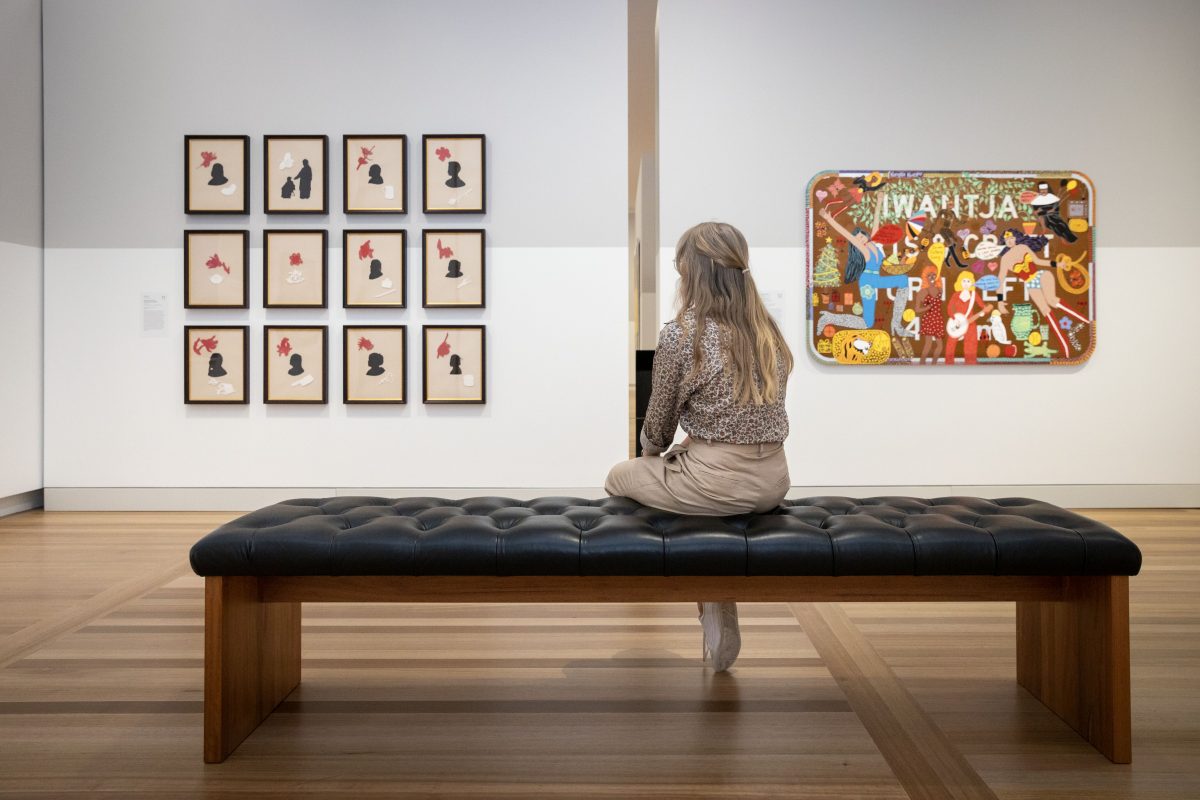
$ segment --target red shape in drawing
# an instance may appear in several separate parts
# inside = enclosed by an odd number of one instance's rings
[[[845,188],[843,183],[839,179],[834,182],[827,187],[830,193],[835,195],[840,193]]]
[[[288,356],[292,351],[292,347],[288,337],[284,337],[280,341],[276,348],[276,352],[278,356]]]
[[[218,336],[214,336],[206,338],[198,338],[193,342],[192,351],[197,355],[202,355],[204,351],[214,352],[218,346]]]
[[[218,158],[217,154],[211,151],[203,151],[201,154],[202,161],[201,168],[207,168]]]
[[[357,349],[370,351],[374,349],[373,342],[365,337],[360,337],[357,343]]]
[[[862,198],[863,194],[863,190],[857,187],[851,187],[849,190],[853,203],[858,203]]]
[[[220,259],[218,254],[214,253],[206,262],[206,267],[213,269],[221,268],[228,274],[230,274],[230,268]]]
[[[358,258],[361,260],[374,257],[374,252],[369,239],[361,244],[358,251]]]
[[[293,252],[289,257],[289,266],[298,266],[304,263],[303,262],[300,252]]]
[[[435,154],[439,161],[444,161],[451,156],[450,150],[444,146],[435,149]]]
[[[898,242],[902,239],[904,234],[903,230],[899,225],[893,224],[887,224],[880,227],[873,237],[871,237],[873,241],[883,244],[890,244]]]
[[[454,255],[453,249],[447,246],[444,247],[440,238],[437,241],[438,259],[446,259]]]
[[[373,153],[374,147],[360,147],[361,153],[357,160],[356,171],[366,164],[370,162],[370,158]]]
[[[436,351],[436,357],[439,358],[444,357],[450,354],[450,347],[448,343],[448,333],[447,333],[442,343],[439,344]]]

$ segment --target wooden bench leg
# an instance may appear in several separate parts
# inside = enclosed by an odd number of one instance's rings
[[[301,626],[300,602],[265,603],[260,600],[258,579],[253,577],[207,577],[205,588],[205,660],[204,759],[206,763],[221,763],[287,696],[299,683]]]
[[[1131,763],[1130,647],[1129,640],[1128,577],[1124,576],[1067,577],[1065,602],[1017,601],[1017,681],[1113,762]]]

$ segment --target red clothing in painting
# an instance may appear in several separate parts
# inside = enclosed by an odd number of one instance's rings
[[[973,290],[964,293],[968,296],[964,300],[962,292],[952,293],[947,303],[947,314],[952,320],[955,314],[962,314],[966,315],[968,322],[965,334],[960,339],[947,336],[945,359],[946,364],[954,364],[958,342],[962,340],[964,360],[966,364],[975,364],[979,337],[976,321],[974,317],[981,309],[980,300]]]

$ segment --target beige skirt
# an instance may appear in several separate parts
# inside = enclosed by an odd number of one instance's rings
[[[790,479],[782,443],[738,444],[692,440],[687,446],[677,445],[662,456],[645,456],[621,462],[611,469],[604,487],[609,495],[629,497],[644,505],[681,514],[724,516],[743,513],[769,511],[778,505],[790,487]]]

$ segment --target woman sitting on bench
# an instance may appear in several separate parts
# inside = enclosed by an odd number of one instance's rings
[[[640,439],[645,456],[617,464],[608,474],[604,488],[610,495],[630,497],[644,505],[676,513],[719,516],[768,511],[778,506],[791,485],[782,444],[789,431],[784,392],[794,359],[777,325],[766,311],[749,270],[746,238],[730,224],[706,222],[686,230],[676,246],[675,266],[680,276],[677,316],[660,331],[653,367],[652,391]],[[704,635],[703,656],[717,672],[729,669],[741,648],[735,602],[704,602],[699,604]],[[688,435],[683,442],[671,448],[677,425]]]

